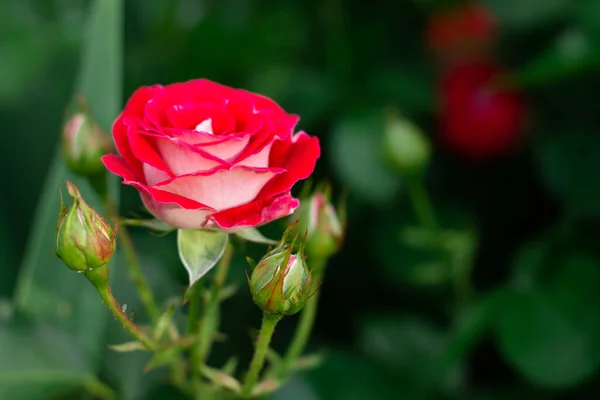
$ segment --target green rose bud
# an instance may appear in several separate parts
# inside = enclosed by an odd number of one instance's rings
[[[307,266],[302,246],[296,254],[292,252],[293,244],[289,245],[285,243],[289,228],[281,242],[277,247],[265,255],[257,264],[248,280],[254,302],[264,311],[270,314],[282,316],[293,315],[302,309],[308,298],[312,282],[311,274]]]
[[[391,113],[387,120],[383,142],[385,155],[395,169],[400,173],[404,175],[413,175],[422,171],[429,161],[431,154],[431,146],[429,140],[417,126],[407,119],[398,116],[394,113]]]
[[[62,203],[57,226],[57,254],[68,268],[78,271],[90,271],[107,264],[115,251],[115,241],[116,235],[106,220],[101,216],[83,200],[77,188],[71,183],[67,181],[68,192],[74,202],[68,210]]]
[[[301,204],[295,212],[289,218],[293,221],[298,221],[294,228],[294,232],[301,235],[306,234],[305,246],[306,252],[310,257],[321,259],[329,258],[341,248],[345,235],[345,216],[344,207],[335,208],[330,201],[330,188],[326,185],[322,185],[311,195],[300,200]]]
[[[63,128],[62,135],[62,149],[64,158],[70,170],[79,175],[86,177],[92,177],[105,172],[106,170],[101,160],[102,156],[109,153],[113,150],[112,140],[103,132],[91,116],[83,99],[78,99],[77,111],[68,118]]]

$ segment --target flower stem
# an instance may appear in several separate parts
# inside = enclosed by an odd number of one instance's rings
[[[284,379],[288,374],[298,359],[302,354],[309,340],[314,324],[316,318],[319,298],[318,283],[322,280],[322,276],[317,276],[314,282],[318,284],[310,290],[317,290],[308,300],[301,312],[299,321],[295,332],[291,342],[277,372],[278,378]],[[314,271],[318,271],[322,275],[328,259],[320,258],[310,259]]]
[[[86,272],[85,274],[89,281],[94,285],[103,301],[115,317],[129,333],[139,341],[147,350],[152,351],[156,348],[155,344],[140,328],[131,321],[127,314],[123,312],[122,307],[114,297],[110,288],[108,281],[108,264]]]
[[[444,246],[442,232],[437,220],[435,210],[426,189],[422,178],[414,178],[409,181],[409,192],[417,218],[421,226],[429,231],[433,236],[435,241],[433,250],[438,251],[448,270],[448,274],[454,286],[454,290],[460,309],[468,303],[473,291],[469,275],[470,268],[464,265],[454,265],[453,256],[448,248]],[[462,261],[466,263],[471,261]]]
[[[255,350],[241,394],[243,398],[249,397],[253,388],[256,384],[261,370],[263,366],[266,354],[276,325],[281,317],[272,314],[264,313],[261,328],[257,340]]]
[[[198,318],[200,299],[200,290],[198,289],[193,293],[193,297],[190,301],[190,313],[188,317],[188,328],[190,332],[197,332],[196,343],[192,349],[191,358],[191,368],[193,377],[196,381],[200,380],[202,366],[205,362],[212,346],[214,334],[219,325],[220,316],[219,314],[220,292],[227,275],[233,253],[233,246],[228,242],[224,253],[216,268],[214,279],[211,292],[203,313],[202,318]]]
[[[302,354],[305,348],[311,333],[316,317],[318,304],[319,292],[317,291],[307,302],[301,313],[297,328],[291,343],[283,359],[279,368],[278,375],[279,379],[284,379],[290,371],[298,359]]]
[[[428,195],[422,178],[414,178],[409,180],[408,184],[409,186],[409,194],[419,221],[422,226],[427,229],[433,234],[438,234],[439,228],[433,206]]]
[[[136,289],[139,297],[153,325],[155,325],[160,317],[160,310],[155,300],[147,280],[145,276],[131,236],[125,226],[119,226],[119,231],[117,236],[120,244],[124,250],[126,263],[128,271],[129,277]],[[113,219],[118,220],[119,216],[118,211],[113,203],[109,199],[105,197],[104,201],[107,212]]]
[[[120,243],[124,250],[129,276],[137,291],[144,308],[153,324],[157,322],[160,317],[160,311],[156,303],[147,280],[144,274],[131,237],[126,227],[122,226],[119,229],[118,239],[120,239]]]
[[[112,389],[96,378],[92,378],[85,380],[83,385],[86,391],[90,394],[96,398],[103,400],[112,400],[116,399],[116,395]]]

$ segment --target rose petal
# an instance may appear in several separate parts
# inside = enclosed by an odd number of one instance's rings
[[[193,146],[178,138],[172,138],[165,136],[155,136],[151,136],[161,156],[165,161],[172,172],[177,176],[186,175],[211,170],[216,167],[229,165],[226,161],[200,148]]]
[[[112,154],[109,154],[102,157],[101,159],[107,169],[114,174],[118,175],[126,180],[137,180],[136,174],[132,170],[128,164],[126,163],[124,159],[116,155]]]
[[[174,176],[168,166],[148,140],[136,126],[130,126],[127,133],[131,150],[136,158],[143,163],[148,164],[157,169],[163,171],[169,175]]]
[[[201,149],[214,156],[230,162],[237,158],[247,146],[251,138],[251,135],[246,135],[242,137],[233,137],[219,143],[202,146],[196,146],[196,148]],[[268,167],[268,165],[266,164],[260,167]],[[254,166],[249,164],[247,165]]]
[[[207,222],[207,217],[213,213],[213,211],[206,209],[185,209],[175,204],[170,204],[155,202],[152,197],[146,193],[142,193],[141,197],[144,204],[151,214],[152,214],[157,218],[178,229],[199,229],[204,227]]]
[[[270,142],[265,146],[260,149],[254,154],[250,155],[241,161],[239,161],[236,165],[252,167],[261,168],[265,168],[269,167],[269,163],[270,153],[274,142]]]
[[[318,137],[312,137],[303,132],[300,132],[289,138],[284,140],[276,140],[273,144],[270,154],[270,168],[282,168],[287,171],[277,176],[266,185],[259,195],[260,198],[271,197],[290,190],[293,185],[299,180],[309,177],[312,173],[316,165],[316,161],[320,156],[320,147]]]
[[[134,117],[140,119],[142,118],[147,103],[152,97],[161,87],[157,85],[149,87],[142,87],[133,93],[126,105],[123,111],[118,117],[114,123],[112,128],[114,140],[118,151],[125,160],[137,174],[141,173],[141,162],[136,158],[131,150],[129,140],[127,135],[128,125],[124,122],[126,118]]]
[[[198,174],[177,177],[170,181],[160,184],[154,187],[163,191],[171,192],[207,205],[217,210],[223,210],[245,204],[253,201],[264,186],[283,170],[264,170],[241,167],[234,167],[230,169],[224,169]]]
[[[172,178],[173,177],[165,172],[155,168],[148,164],[144,163],[143,168],[144,182],[149,186],[153,186],[159,183],[164,182]]]
[[[176,204],[185,209],[191,210],[202,209],[216,211],[210,207],[192,199],[182,196],[178,194],[169,192],[148,186],[140,182],[132,181],[123,181],[123,183],[134,187],[143,195],[149,195],[156,203],[172,204]]]
[[[299,200],[294,198],[289,193],[273,198],[266,200],[257,200],[248,204],[238,207],[219,212],[210,216],[210,220],[219,227],[232,232],[243,229],[250,226],[260,226],[275,220],[292,214],[299,205]]]
[[[170,106],[166,111],[166,115],[168,119],[170,126],[177,128],[200,131],[218,134],[233,132],[236,126],[236,122],[234,117],[222,107],[209,103],[193,103],[187,102],[185,103],[178,103]],[[198,129],[198,124],[211,119],[210,127],[210,131],[203,129]]]

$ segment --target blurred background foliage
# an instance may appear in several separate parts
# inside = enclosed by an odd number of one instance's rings
[[[314,176],[331,180],[338,191],[347,191],[350,222],[344,249],[330,262],[310,350],[323,351],[324,361],[318,368],[298,374],[271,398],[279,400],[448,399],[478,400],[599,398],[600,392],[600,255],[598,238],[600,233],[600,138],[596,91],[600,86],[600,0],[486,0],[481,2],[496,22],[498,39],[492,55],[525,99],[526,126],[515,132],[517,145],[497,156],[472,159],[444,145],[438,97],[442,72],[425,36],[433,16],[457,5],[457,1],[425,0],[307,0],[124,0],[123,87],[104,101],[102,81],[94,88],[93,74],[119,62],[99,57],[88,59],[88,83],[76,83],[82,54],[85,50],[90,0],[0,0],[0,124],[4,139],[0,167],[4,174],[0,205],[0,389],[1,399],[78,398],[81,387],[95,390],[89,377],[98,376],[126,399],[176,399],[177,394],[160,380],[160,371],[142,375],[145,355],[112,353],[105,346],[125,339],[84,279],[69,278],[50,261],[52,248],[35,248],[36,236],[52,236],[58,208],[43,206],[57,199],[58,185],[46,180],[56,152],[64,111],[74,91],[85,90],[102,126],[108,130],[124,99],[140,85],[172,83],[202,77],[269,95],[289,111],[302,117],[299,128],[320,137],[324,151]],[[444,263],[433,253],[412,209],[410,183],[386,162],[383,149],[386,113],[393,106],[430,137],[433,155],[424,177],[451,260]],[[241,288],[222,310],[227,342],[218,344],[212,362],[221,366],[233,352],[249,358],[252,349],[248,327],[257,327],[260,316],[244,283],[244,259],[235,259],[231,280]],[[184,290],[187,277],[177,258],[173,235],[161,239],[139,229],[134,234],[149,278],[162,302]],[[114,264],[117,297],[132,310],[140,309],[129,284]],[[126,186],[121,189],[122,215],[130,216],[141,211],[137,193]],[[294,328],[295,318],[285,318],[278,329],[273,347],[282,349]],[[118,18],[99,21],[96,33],[121,23]],[[284,223],[264,228],[275,237]],[[120,72],[113,73],[111,83],[121,88]],[[248,245],[247,252],[259,256],[264,249]],[[121,54],[118,46],[100,54]],[[33,292],[23,296],[23,287],[33,287]]]

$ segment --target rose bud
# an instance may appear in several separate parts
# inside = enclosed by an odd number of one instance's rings
[[[75,185],[67,181],[68,192],[74,202],[67,211],[63,202],[57,225],[57,254],[68,268],[78,271],[89,271],[107,264],[114,253],[116,244],[115,240],[116,236],[108,222],[84,201]]]
[[[92,177],[104,172],[105,170],[101,157],[113,151],[113,146],[111,140],[101,129],[94,120],[88,110],[83,99],[79,99],[76,112],[69,116],[62,130],[62,146],[63,156],[69,169],[76,174],[87,177]]]
[[[488,53],[490,48],[495,43],[498,36],[498,27],[495,17],[484,5],[477,2],[467,2],[455,7],[438,11],[430,16],[426,26],[425,39],[428,47],[436,58],[443,63],[452,63],[457,60],[462,60],[475,57],[479,57]]]
[[[391,113],[388,118],[385,130],[383,143],[384,147],[384,154],[394,168],[402,175],[413,175],[421,172],[427,164],[431,155],[431,148],[429,140],[417,126],[407,119],[400,117],[394,113]]]
[[[288,229],[281,242],[277,247],[266,254],[257,264],[248,280],[253,300],[263,311],[273,315],[286,316],[293,315],[302,309],[308,298],[312,283],[312,276],[307,266],[302,245],[298,252],[293,253],[294,244],[289,245],[285,243],[286,237],[290,230]]]
[[[330,190],[326,185],[321,185],[313,194],[302,199],[300,207],[290,217],[290,221],[298,221],[292,228],[292,233],[299,235],[306,235],[306,239],[303,243],[307,254],[311,257],[317,259],[326,259],[337,253],[341,247],[345,236],[345,216],[342,206],[341,211],[337,211],[330,201]]]
[[[225,86],[202,79],[164,86],[142,87],[134,93],[113,126],[113,137],[120,155],[108,155],[102,158],[107,169],[123,178],[123,183],[132,186],[138,190],[147,209],[158,219],[178,229],[214,229],[230,232],[261,225],[289,215],[298,207],[299,201],[291,195],[292,186],[298,181],[311,176],[320,155],[319,140],[302,132],[294,132],[299,117],[286,112],[272,100],[257,94]]]
[[[450,150],[470,159],[485,159],[505,155],[514,151],[522,135],[525,119],[525,104],[522,93],[503,82],[504,71],[498,66],[485,61],[480,61],[459,65],[451,69],[442,80],[440,97],[441,103],[440,127],[443,140]]]

